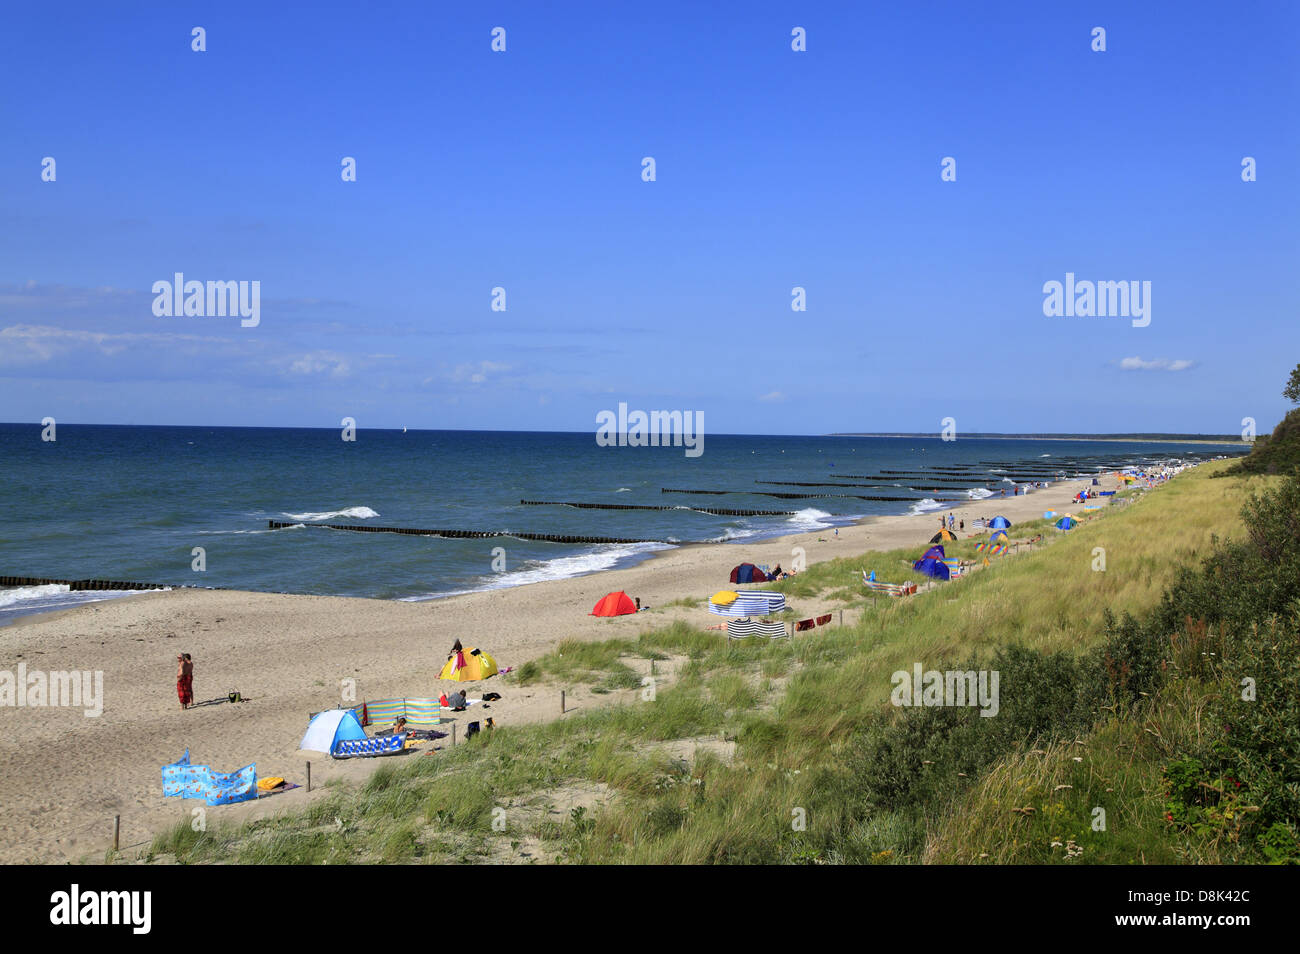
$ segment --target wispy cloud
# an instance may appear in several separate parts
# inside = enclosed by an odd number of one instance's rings
[[[331,351],[314,351],[289,357],[281,361],[287,374],[294,376],[311,376],[324,375],[334,378],[345,378],[352,374],[352,360],[347,356]]]
[[[486,383],[490,375],[496,375],[510,370],[510,365],[498,362],[484,360],[480,361],[458,364],[445,376],[445,380],[455,383],[481,384]]]
[[[777,402],[784,401],[785,395],[780,391],[772,391],[761,396],[757,399],[764,402]]]
[[[1118,363],[1121,370],[1128,371],[1170,371],[1174,372],[1186,370],[1193,367],[1194,361],[1186,359],[1174,359],[1158,358],[1149,360],[1135,356],[1121,359]]]
[[[107,333],[40,325],[19,324],[0,329],[0,365],[18,365],[40,363],[76,351],[96,352],[106,356],[117,355],[138,344],[186,344],[219,342],[223,339],[197,335],[165,333]]]

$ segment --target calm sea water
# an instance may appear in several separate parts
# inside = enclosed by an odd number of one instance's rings
[[[984,487],[1007,487],[992,461],[1064,462],[1068,474],[1087,467],[1069,459],[1151,461],[1229,451],[1202,445],[910,438],[706,436],[704,455],[688,459],[681,448],[597,447],[593,432],[358,431],[356,442],[343,442],[339,430],[59,425],[56,442],[43,442],[39,425],[0,424],[0,575],[109,579],[303,593],[415,599],[582,574],[634,561],[676,542],[744,540],[846,524],[864,515],[940,509],[936,491],[908,491],[909,477],[873,481],[835,476],[977,464],[982,480],[952,487],[952,495],[985,495]],[[663,540],[666,544],[568,545],[503,538],[466,540],[333,531],[312,525],[326,522],[475,530],[502,530]],[[691,510],[649,511],[520,506],[520,499],[797,511],[789,517],[714,516]],[[49,589],[0,590],[0,620],[104,596]],[[760,491],[908,496],[905,503],[838,498],[786,500],[755,494]],[[879,485],[879,489],[764,485],[755,481],[811,482],[837,479]],[[746,491],[740,494],[698,496],[660,493],[662,487]],[[206,550],[206,572],[191,570],[193,547]],[[267,530],[271,519],[302,524],[290,530]],[[504,570],[493,568],[496,547],[505,548]]]

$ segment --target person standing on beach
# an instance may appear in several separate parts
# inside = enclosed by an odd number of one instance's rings
[[[186,710],[193,703],[193,663],[189,653],[178,655],[177,692],[182,710]]]

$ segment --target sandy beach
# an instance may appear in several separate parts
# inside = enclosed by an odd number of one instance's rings
[[[939,523],[939,513],[870,518],[857,525],[753,542],[686,546],[662,553],[634,567],[421,603],[231,591],[177,590],[110,600],[56,614],[29,618],[0,630],[0,666],[13,672],[23,662],[30,671],[103,671],[104,709],[98,718],[61,708],[0,708],[0,861],[39,863],[102,861],[111,841],[114,815],[121,814],[123,848],[141,845],[203,803],[161,796],[160,768],[189,750],[193,761],[227,773],[255,761],[259,777],[278,775],[302,784],[307,759],[312,763],[314,793],[299,789],[252,803],[206,809],[210,821],[298,807],[333,779],[360,779],[387,760],[338,761],[296,749],[310,712],[339,706],[341,681],[355,679],[357,698],[434,697],[451,685],[435,679],[453,639],[490,650],[504,669],[540,656],[567,638],[596,640],[635,634],[680,619],[706,626],[717,621],[702,607],[661,606],[685,598],[702,600],[725,585],[731,567],[742,560],[791,567],[793,547],[804,547],[808,562],[904,546],[922,548]],[[470,687],[471,699],[488,690],[502,692],[502,700],[458,715],[459,738],[465,722],[493,717],[500,726],[559,718],[559,688],[568,689],[568,711],[617,703],[636,690],[599,696],[576,686],[535,685],[522,689],[496,678]],[[972,501],[951,507],[970,529],[975,518],[1002,513],[1015,522],[1041,516],[1044,509],[1064,510],[1085,481],[1076,479],[1019,497]],[[202,703],[237,689],[248,701],[181,709],[175,693],[175,657],[185,651],[195,659],[195,698]],[[603,594],[622,589],[650,610],[611,620],[586,615]]]

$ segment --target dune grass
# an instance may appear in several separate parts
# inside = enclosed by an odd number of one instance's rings
[[[1065,742],[1052,742],[1034,753],[1017,750],[1010,736],[961,743],[980,721],[914,740],[939,754],[932,769],[894,758],[906,728],[888,702],[893,671],[960,661],[964,667],[995,658],[1025,678],[1002,688],[1004,704],[1030,724],[1047,699],[1068,708],[1069,682],[1097,669],[1095,648],[1115,636],[1112,615],[1151,612],[1181,570],[1207,554],[1215,537],[1239,535],[1245,479],[1209,480],[1218,464],[1190,471],[1131,505],[1105,509],[1063,534],[1041,519],[1011,528],[1012,541],[1043,532],[1043,543],[912,598],[872,601],[861,596],[861,571],[901,583],[924,546],[827,560],[771,587],[813,604],[839,594],[857,595],[861,610],[850,625],[826,627],[791,640],[739,644],[681,621],[638,637],[591,643],[570,640],[512,674],[518,684],[539,679],[603,681],[641,677],[625,663],[628,658],[687,657],[672,687],[644,690],[637,701],[541,725],[498,728],[454,748],[380,767],[365,785],[331,794],[306,810],[211,833],[165,832],[152,849],[187,862],[251,860],[263,863],[508,859],[525,840],[537,841],[548,859],[600,863],[1044,861],[1082,849],[1090,860],[1195,861],[1205,854],[1177,845],[1145,814],[1129,840],[1096,851],[1085,822],[1099,803],[1116,805],[1114,818],[1134,811],[1133,792],[1149,793],[1163,752],[1136,723],[1119,719],[1097,726],[1091,747],[1112,754],[1081,769]],[[601,810],[577,809],[559,818],[535,806],[573,786],[601,786],[610,796]],[[1195,713],[1195,692],[1184,686],[1167,711]],[[915,792],[916,804],[881,804],[884,791]],[[971,540],[949,546],[949,555],[982,561]],[[963,808],[945,822],[934,809],[949,802]],[[687,760],[663,748],[688,743],[695,748]],[[1188,731],[1182,718],[1164,736]]]

